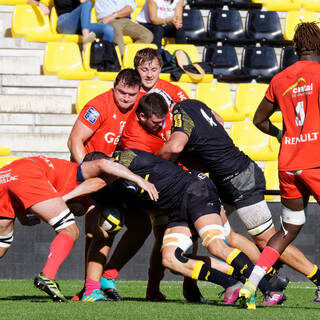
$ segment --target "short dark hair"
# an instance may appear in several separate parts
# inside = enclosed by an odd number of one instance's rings
[[[116,86],[121,82],[123,82],[125,85],[130,87],[137,86],[141,87],[142,83],[141,84],[141,79],[140,74],[134,69],[128,68],[120,71],[117,76],[114,83],[114,86]]]
[[[162,58],[160,54],[156,49],[149,48],[145,48],[140,50],[136,53],[134,60],[134,65],[135,69],[142,64],[146,63],[147,62],[151,62],[155,59],[157,59],[161,69],[162,65],[163,67],[163,62]]]
[[[86,154],[83,160],[84,161],[90,161],[102,159],[110,160],[112,158],[110,157],[104,153],[102,152],[91,152],[87,154]]]
[[[147,118],[150,118],[153,114],[159,117],[163,117],[167,115],[168,111],[169,111],[167,102],[165,100],[163,96],[157,93],[151,93],[143,96],[139,101],[138,107],[137,108],[136,113],[144,113]]]
[[[296,27],[294,36],[293,41],[295,47],[298,55],[300,57],[303,52],[304,51],[313,51],[317,53],[319,56],[320,52],[320,30],[319,26],[317,22],[300,22]]]

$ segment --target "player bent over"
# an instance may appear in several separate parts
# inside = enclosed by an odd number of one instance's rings
[[[46,293],[55,301],[61,302],[66,300],[55,280],[57,271],[72,249],[75,242],[79,236],[79,232],[74,216],[64,201],[72,197],[74,189],[83,187],[83,194],[95,191],[107,185],[102,176],[85,186],[79,185],[83,181],[106,173],[112,176],[113,180],[119,177],[131,180],[137,183],[150,194],[151,199],[157,199],[157,192],[154,186],[121,165],[102,159],[86,163],[78,164],[60,159],[39,156],[20,159],[13,162],[4,167],[0,171],[0,258],[2,258],[8,250],[13,240],[14,221],[18,210],[23,210],[23,214],[31,213],[49,224],[57,234],[50,246],[49,256],[43,269],[34,280],[35,286]]]
[[[147,179],[155,185],[159,193],[159,198],[156,203],[152,202],[144,197],[144,193],[140,189],[121,180],[118,185],[113,185],[113,187],[120,190],[121,196],[130,201],[130,196],[135,203],[141,200],[140,205],[146,209],[155,207],[172,211],[170,218],[171,223],[176,220],[180,223],[183,216],[183,231],[174,229],[174,233],[180,233],[191,236],[190,229],[197,231],[212,254],[228,262],[230,268],[222,269],[232,276],[245,277],[252,271],[254,265],[244,253],[239,250],[228,247],[224,242],[224,229],[219,215],[220,209],[220,203],[215,186],[205,175],[188,172],[168,161],[151,154],[136,149],[128,149],[116,153],[115,160],[137,174]],[[194,267],[194,260],[187,264],[187,270],[181,260],[187,259],[180,250],[176,252],[182,255],[170,255],[171,251],[166,249],[163,262],[165,266],[183,274],[187,276],[193,276],[189,269]],[[211,277],[204,279],[219,284],[228,283],[227,287],[235,285],[237,281],[233,279],[225,279],[225,274],[209,266]],[[262,281],[259,288],[265,293],[272,290],[267,281]],[[100,153],[91,153],[92,159],[106,156]],[[193,278],[203,279],[195,270]],[[95,280],[96,290],[100,287],[99,278]],[[92,288],[93,282],[87,281],[86,286]],[[278,302],[282,300],[284,295],[280,292]],[[98,253],[104,254],[102,247]],[[104,264],[100,262],[102,272]],[[87,278],[92,277],[87,272]],[[186,249],[183,245],[181,250]],[[167,239],[163,239],[165,244]],[[93,261],[97,263],[97,259]]]

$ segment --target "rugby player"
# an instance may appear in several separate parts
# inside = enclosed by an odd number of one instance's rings
[[[140,177],[132,173],[125,167],[113,162],[102,159],[95,161],[79,164],[60,159],[39,156],[18,159],[0,169],[0,259],[4,256],[13,241],[14,221],[18,210],[20,215],[30,213],[41,219],[50,225],[57,234],[51,244],[47,260],[42,272],[38,274],[34,280],[35,286],[46,293],[55,301],[61,302],[66,300],[55,280],[57,271],[72,249],[75,242],[79,236],[79,231],[73,214],[65,203],[79,191],[79,184],[86,179],[98,177],[93,183],[86,184],[86,188],[82,189],[82,195],[95,191],[112,182],[118,177],[128,179],[137,183],[149,194],[151,199],[157,200],[158,194],[154,186]],[[78,188],[77,192],[73,191]],[[104,176],[101,174],[109,174]]]
[[[268,269],[289,250],[290,244],[296,237],[302,228],[306,220],[306,207],[311,194],[319,204],[320,198],[319,186],[320,160],[320,155],[318,151],[320,146],[319,129],[320,119],[319,96],[320,54],[320,30],[317,22],[304,22],[297,25],[293,41],[298,57],[298,61],[275,76],[272,80],[263,99],[254,116],[254,124],[264,133],[277,137],[281,144],[279,156],[279,169],[280,193],[282,206],[281,221],[281,229],[271,237],[263,251],[249,279],[240,292],[248,308],[255,309],[255,288]],[[302,265],[301,272],[317,286],[314,302],[320,303],[320,272],[318,266],[308,263]],[[269,119],[278,106],[281,110],[283,118],[283,132],[271,123]]]

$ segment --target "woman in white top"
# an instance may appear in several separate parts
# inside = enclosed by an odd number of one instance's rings
[[[176,43],[180,44],[182,43],[186,43],[185,33],[183,27],[182,19],[183,9],[183,0],[146,0],[143,8],[135,20],[153,32],[154,36],[153,42],[161,49],[161,42],[163,37],[174,37]]]

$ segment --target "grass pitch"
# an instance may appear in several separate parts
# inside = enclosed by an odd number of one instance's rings
[[[168,302],[164,303],[153,303],[144,301],[146,286],[146,281],[118,281],[118,291],[125,300],[121,302],[109,302],[87,303],[76,302],[64,303],[55,303],[44,293],[33,287],[33,280],[0,280],[0,319],[7,320],[39,319],[44,320],[56,319],[61,320],[66,320],[125,319],[159,319],[164,320],[169,319],[180,320],[226,319],[230,320],[237,319],[270,319],[275,320],[284,319],[288,320],[295,319],[320,319],[320,304],[311,303],[314,297],[315,287],[310,283],[290,283],[286,291],[288,300],[281,306],[264,307],[260,305],[263,296],[257,295],[257,310],[249,310],[239,309],[239,305],[229,306],[220,305],[222,298],[217,297],[221,288],[205,282],[198,282],[201,291],[207,300],[207,304],[203,305],[186,303],[182,295],[182,282],[164,281],[161,285],[162,292],[167,296]],[[65,296],[71,298],[82,286],[82,281],[58,281]]]

